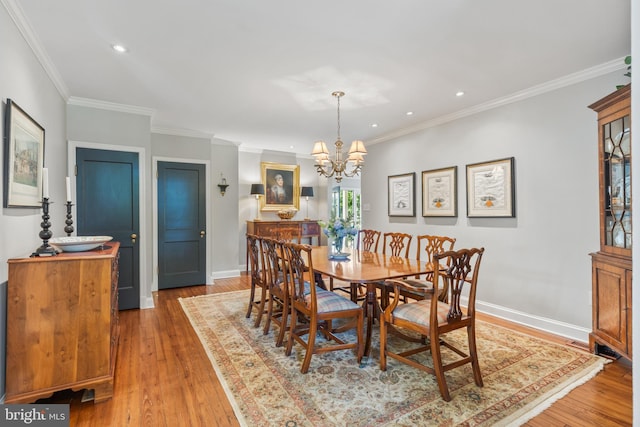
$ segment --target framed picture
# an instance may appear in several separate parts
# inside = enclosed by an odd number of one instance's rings
[[[407,216],[411,217],[415,216],[415,173],[408,173],[408,174],[389,176],[388,179],[388,216]]]
[[[261,200],[261,211],[276,211],[290,209],[299,210],[300,200],[299,173],[300,165],[288,165],[275,163],[261,162],[262,176],[262,180],[265,190],[265,196]]]
[[[44,129],[14,102],[7,98],[4,127],[5,131],[4,140],[4,207],[29,207],[40,208],[42,204],[42,172],[44,164]]]
[[[422,172],[422,217],[457,217],[457,166],[425,171]]]
[[[467,193],[467,217],[515,217],[514,162],[514,157],[475,164],[466,165]]]

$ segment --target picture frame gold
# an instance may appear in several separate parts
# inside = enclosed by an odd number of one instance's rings
[[[299,183],[300,169],[300,165],[291,165],[268,162],[261,162],[261,177],[265,190],[265,196],[261,198],[261,211],[299,210],[300,202],[300,187]]]
[[[42,173],[44,165],[44,153],[45,131],[37,122],[11,99],[7,99],[4,121],[4,197],[3,204],[5,208],[20,207],[38,208],[42,207]]]

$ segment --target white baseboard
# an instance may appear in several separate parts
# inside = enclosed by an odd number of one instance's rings
[[[240,275],[240,271],[239,269],[237,270],[217,271],[212,272],[212,273],[209,279],[213,282],[216,279],[228,278],[235,277],[239,277]],[[209,284],[215,284],[213,283],[206,283]]]
[[[504,319],[519,324],[564,337],[570,339],[588,344],[590,329],[559,321],[522,312],[501,306],[477,300],[476,303],[476,310],[480,312]],[[461,298],[461,304],[466,304],[466,298]]]

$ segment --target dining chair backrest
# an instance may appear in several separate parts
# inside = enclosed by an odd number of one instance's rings
[[[417,238],[417,259],[422,262],[427,263],[433,263],[433,258],[435,254],[453,250],[456,239],[447,236],[425,235],[419,235]],[[433,281],[433,272],[430,272],[425,275],[425,279],[429,281]],[[451,259],[447,258],[447,266]]]
[[[316,295],[316,287],[312,280],[308,280],[315,276],[312,263],[311,252],[311,246],[292,243],[284,243],[283,248],[284,258],[286,259],[285,276],[285,280],[288,284],[292,305],[299,304],[306,306],[309,301],[312,305],[307,306],[312,311],[316,311]]]
[[[246,234],[247,247],[247,251],[249,255],[249,266],[251,277],[252,282],[258,281],[263,281],[265,272],[261,265],[263,261],[262,257],[261,238],[258,236],[251,234]]]
[[[366,229],[362,229],[358,231],[358,237],[357,242],[356,249],[365,251],[370,252],[377,252],[380,238],[381,232],[377,230]]]
[[[250,273],[251,277],[249,302],[246,315],[248,319],[251,315],[254,308],[258,309],[257,310],[254,326],[258,327],[265,312],[265,308],[268,292],[269,285],[267,281],[267,268],[265,262],[262,240],[260,236],[250,234],[246,234],[247,244],[247,250],[249,261]]]
[[[435,254],[433,258],[436,265],[434,280],[434,298],[437,298],[438,290],[447,287],[449,294],[449,308],[447,316],[448,325],[452,325],[463,318],[475,319],[475,306],[478,274],[481,261],[484,252],[484,248],[472,248],[470,249],[462,249]],[[463,314],[460,302],[465,287],[469,287],[466,305],[466,314]],[[437,310],[432,310],[431,317],[431,324],[437,324]],[[435,305],[436,300],[432,301]]]
[[[383,248],[382,252],[383,254],[391,256],[408,258],[409,254],[410,244],[412,239],[412,235],[403,233],[390,232],[388,233],[384,233],[383,238]]]
[[[263,247],[266,274],[265,276],[269,291],[269,302],[267,310],[267,318],[263,333],[268,335],[272,321],[279,329],[276,339],[276,346],[278,347],[283,345],[286,330],[288,325],[287,321],[289,314],[289,294],[284,272],[286,263],[283,257],[283,242],[279,240],[265,237],[262,241]]]

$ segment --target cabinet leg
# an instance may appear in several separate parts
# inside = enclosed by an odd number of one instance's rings
[[[110,399],[113,395],[113,381],[108,382],[104,383],[95,386],[94,391],[94,403],[102,402]]]

